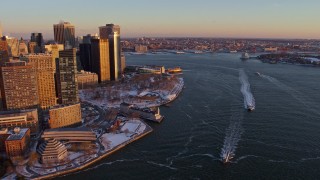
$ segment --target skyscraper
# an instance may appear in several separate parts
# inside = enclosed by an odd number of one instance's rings
[[[121,55],[120,40],[120,26],[118,25],[110,24],[106,24],[106,26],[99,27],[100,38],[109,40],[109,46],[110,64],[111,80],[118,80],[119,76],[120,73],[121,75],[121,64],[120,59]]]
[[[24,57],[27,62],[33,65],[35,70],[38,84],[38,90],[40,107],[43,109],[47,109],[48,108],[56,105],[57,101],[55,89],[55,82],[54,78],[55,68],[55,62],[51,54],[35,54],[31,55],[28,55]]]
[[[109,42],[110,58],[110,68],[111,80],[117,81],[119,78],[120,73],[121,69],[120,67],[121,63],[121,59],[120,42],[120,34],[119,36],[118,32],[114,31],[113,33],[109,35]]]
[[[100,38],[106,39],[104,38],[109,38],[109,34],[110,36],[113,32],[117,32],[120,36],[120,26],[118,25],[110,24],[106,24],[106,26],[103,26],[99,27],[99,30]]]
[[[92,72],[94,72],[98,74],[98,79],[99,83],[103,83],[107,81],[110,81],[111,77],[110,70],[109,48],[109,43],[108,39],[92,39],[91,42],[91,48]]]
[[[32,33],[31,36],[30,42],[35,42],[37,46],[35,49],[35,53],[40,53],[44,52],[43,49],[44,42],[43,38],[42,33]]]
[[[83,40],[81,44],[79,45],[80,53],[80,59],[81,65],[83,69],[83,70],[92,72],[93,71],[92,68],[91,50],[91,39],[98,39],[98,36],[94,35],[93,36],[89,34],[85,36],[83,36]]]
[[[4,109],[8,110],[21,109],[25,109],[38,107],[39,102],[38,101],[38,97],[37,80],[35,72],[33,66],[23,61],[16,61],[14,62],[6,62],[4,66],[0,68],[0,74],[1,92],[3,100]]]
[[[56,61],[56,86],[58,101],[61,104],[74,104],[79,102],[78,92],[78,88],[76,76],[77,71],[76,54],[76,49],[74,48],[72,49],[64,50],[59,52],[59,57]]]
[[[73,25],[68,22],[60,22],[59,24],[55,24],[53,25],[54,29],[54,39],[57,43],[66,45],[68,44],[72,46],[73,47],[75,47],[75,29],[74,25]],[[65,49],[68,49],[68,47],[65,47]]]

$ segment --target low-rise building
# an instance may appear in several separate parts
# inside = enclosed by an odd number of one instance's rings
[[[95,73],[88,72],[84,71],[81,71],[77,73],[76,76],[78,83],[78,88],[80,89],[84,89],[98,84],[98,75]]]
[[[46,164],[56,163],[57,164],[67,160],[68,156],[68,152],[65,146],[60,142],[54,139],[49,139],[40,145],[37,151],[40,154],[41,158],[41,163]]]
[[[5,143],[7,156],[12,157],[23,156],[27,149],[28,149],[30,142],[30,129],[26,128],[23,128],[21,129],[17,127],[13,130],[15,131],[6,139]]]
[[[130,104],[125,103],[121,103],[120,106],[120,112],[124,114],[137,114],[140,118],[156,122],[160,123],[164,117],[165,116],[160,115],[160,110],[158,107],[150,108],[140,108]]]
[[[142,53],[147,53],[148,51],[148,47],[144,45],[136,45],[135,48],[135,52]]]
[[[80,124],[82,119],[81,112],[81,108],[80,103],[76,103],[78,104],[70,105],[62,105],[54,107],[53,108],[49,110],[49,117],[48,124],[50,128],[57,128],[66,127],[78,124]]]
[[[51,139],[55,139],[59,141],[66,142],[92,142],[96,141],[96,134],[89,129],[87,128],[60,128],[58,129],[49,129],[45,130],[41,137],[42,139],[47,140]]]
[[[30,130],[31,135],[35,135],[37,134],[39,130],[38,111],[37,109],[27,109],[29,110],[25,110],[5,111],[1,111],[0,114],[0,128],[11,128],[18,127],[25,128],[29,128]]]

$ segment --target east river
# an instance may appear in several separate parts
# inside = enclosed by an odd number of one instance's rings
[[[283,64],[264,64],[257,60],[240,61],[240,54],[150,54],[148,55],[127,55],[127,64],[132,65],[154,64],[169,67],[179,66],[184,70],[183,75],[186,87],[178,99],[172,103],[170,107],[161,107],[161,113],[166,117],[161,124],[149,124],[154,128],[154,132],[142,139],[131,144],[85,170],[65,176],[58,179],[192,179],[320,179],[320,68]],[[245,73],[247,85],[250,89],[255,101],[255,109],[252,113],[246,111],[244,103],[244,96],[241,90],[241,77],[238,72]],[[222,152],[228,152],[234,156],[230,163],[225,165],[220,162]]]

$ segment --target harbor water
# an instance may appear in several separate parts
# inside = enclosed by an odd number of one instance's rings
[[[196,179],[319,179],[320,175],[320,68],[283,64],[266,64],[254,59],[240,61],[241,54],[150,54],[147,55],[130,55],[126,56],[128,65],[135,65],[152,64],[170,67],[180,66],[184,71],[182,75],[185,81],[185,88],[179,97],[168,107],[161,107],[161,113],[166,117],[161,124],[150,123],[155,132],[131,144],[85,170],[58,178],[59,179]],[[249,112],[244,107],[244,98],[255,101],[255,111]],[[250,95],[244,95],[243,85],[239,79],[239,72],[246,75],[245,79],[246,87],[250,87]],[[226,152],[231,154],[233,158],[226,164],[221,164],[221,155]]]

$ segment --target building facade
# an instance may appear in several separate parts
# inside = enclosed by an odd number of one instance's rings
[[[110,41],[109,45],[110,57],[110,68],[111,80],[115,81],[119,80],[120,70],[121,57],[120,44],[120,34],[118,34],[118,32],[114,31],[109,37],[109,41]]]
[[[88,72],[84,71],[80,71],[82,72],[77,73],[77,77],[78,87],[80,89],[86,89],[86,88],[94,86],[98,84],[98,75],[95,73]]]
[[[63,104],[74,104],[79,102],[78,89],[77,79],[76,77],[77,69],[76,54],[76,50],[75,48],[67,50],[59,51],[59,57],[56,61],[56,86],[58,101],[58,103]]]
[[[121,74],[124,74],[126,66],[126,59],[124,53],[121,53],[121,65],[120,66],[121,70]]]
[[[84,43],[79,45],[80,53],[80,59],[81,65],[84,71],[92,71],[92,67],[91,52],[91,42],[90,44],[88,43]]]
[[[99,27],[100,38],[103,39],[108,39],[109,41],[109,49],[110,69],[110,76],[111,80],[115,80],[116,82],[119,78],[120,73],[121,75],[121,55],[120,36],[120,26],[118,25],[110,24],[106,24],[106,26]]]
[[[11,37],[5,37],[6,40],[8,45],[9,57],[18,57],[19,55],[19,40],[15,38]]]
[[[62,44],[66,45],[67,44],[71,45],[71,47],[75,47],[75,26],[71,24],[68,22],[60,22],[59,24],[55,24],[53,25],[54,31],[54,39],[58,44]]]
[[[148,51],[148,47],[143,45],[136,45],[135,48],[135,52],[142,53],[147,53]]]
[[[47,140],[52,139],[56,139],[57,141],[66,142],[95,142],[97,139],[96,135],[94,132],[87,128],[60,128],[58,129],[49,129],[45,130],[41,137],[42,139]]]
[[[25,55],[29,53],[28,51],[28,47],[25,41],[21,38],[21,40],[19,42],[19,50],[18,48],[19,52],[18,55],[20,56]]]
[[[27,149],[28,149],[30,142],[30,131],[28,128],[24,128],[20,129],[21,128],[15,128],[14,131],[14,133],[9,136],[6,140],[5,143],[7,156],[12,157],[23,156]]]
[[[31,55],[27,55],[24,57],[28,63],[32,64],[34,67],[36,73],[37,79],[38,90],[39,100],[40,107],[43,109],[46,109],[57,104],[57,100],[55,88],[55,84],[54,75],[56,68],[54,59],[53,59],[51,54],[33,54]]]
[[[63,161],[67,160],[68,156],[67,148],[60,142],[54,139],[50,139],[48,140],[47,140],[39,146],[38,150],[36,151],[40,154],[41,158],[41,163],[45,164],[58,163],[65,162]]]
[[[7,128],[12,129],[15,127],[29,128],[32,135],[37,135],[38,131],[39,133],[39,129],[38,110],[36,109],[27,109],[29,110],[25,110],[5,111],[1,111],[0,114],[0,128]]]
[[[98,79],[99,83],[103,83],[111,80],[110,68],[109,49],[109,43],[108,39],[92,39],[91,42],[91,52],[92,68],[92,72],[99,74],[98,75]]]
[[[1,77],[0,78],[1,88],[1,92],[3,100],[3,105],[5,110],[24,109],[33,108],[38,107],[39,102],[38,98],[37,79],[35,70],[33,66],[23,61],[18,61],[16,62],[9,62],[5,63],[5,66],[0,68]]]
[[[66,127],[81,123],[82,118],[81,113],[81,108],[80,103],[77,103],[77,104],[65,106],[60,106],[53,108],[49,110],[49,117],[48,124],[50,128],[57,128]]]

